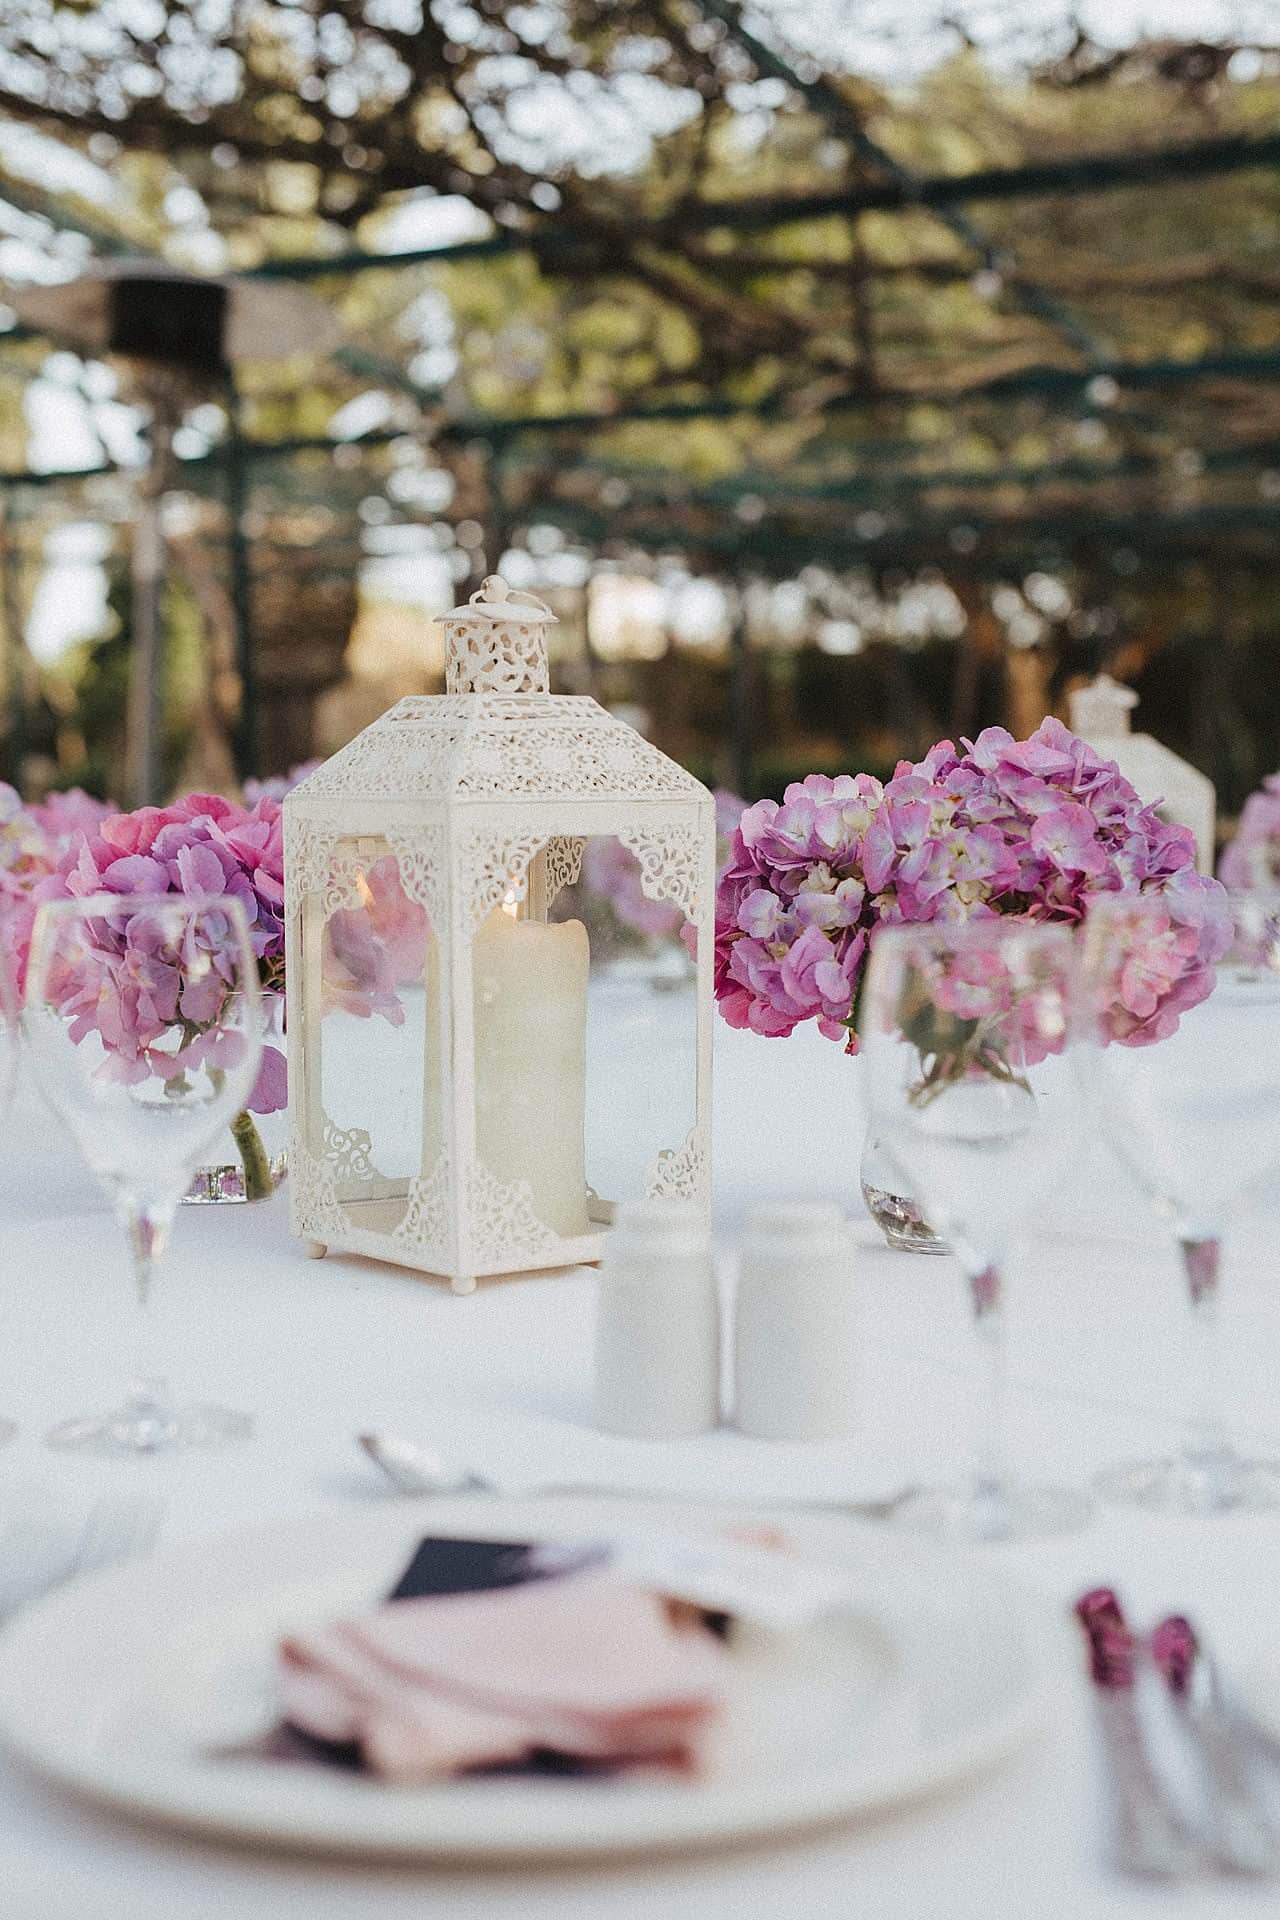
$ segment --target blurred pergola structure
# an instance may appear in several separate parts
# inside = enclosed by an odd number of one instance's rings
[[[689,184],[655,205],[651,185],[546,194],[532,176],[475,186],[494,231],[482,238],[388,253],[348,246],[300,258],[263,258],[247,273],[335,290],[366,274],[415,275],[524,259],[540,283],[636,288],[687,318],[700,336],[696,365],[651,391],[612,391],[604,405],[485,413],[452,390],[424,389],[384,348],[349,346],[338,357],[349,380],[394,390],[414,418],[339,441],[329,434],[247,437],[235,412],[220,442],[175,464],[194,491],[231,480],[230,552],[243,551],[243,493],[256,480],[329,457],[348,462],[417,438],[460,482],[452,517],[478,519],[485,533],[475,569],[489,567],[530,522],[555,526],[593,552],[622,559],[671,554],[727,579],[790,578],[809,565],[993,579],[1130,557],[1166,568],[1185,560],[1266,572],[1280,554],[1280,121],[1213,126],[1213,114],[1191,114],[1196,136],[1065,149],[959,171],[911,168],[874,133],[858,86],[785,49],[774,16],[730,0],[655,0],[652,11],[698,75],[721,60],[735,85],[769,83],[840,152],[839,182],[727,195]],[[1209,206],[1225,180],[1253,182],[1257,235],[1227,230],[1210,247],[1140,259],[1095,243],[1111,206]],[[1190,292],[1209,305],[1225,288],[1236,303],[1234,318],[1190,346],[1177,314]],[[10,515],[23,489],[76,488],[113,470],[108,459],[90,472],[0,472]],[[1222,79],[1227,49],[1147,49],[1170,73]],[[1157,353],[1116,339],[1116,303],[1137,301],[1156,314]],[[1105,85],[1124,61],[1093,59],[1082,34],[1054,83]],[[718,473],[698,481],[688,440],[706,422],[724,432]],[[53,223],[87,226],[28,188],[26,200]],[[239,596],[242,659],[252,660],[252,606]],[[239,731],[241,775],[253,771],[253,716]],[[982,313],[1008,316],[1016,331],[986,342]],[[127,250],[121,237],[97,228],[87,233],[98,253]],[[34,104],[26,117],[70,128],[76,116]],[[740,758],[749,753],[746,694],[738,693]],[[952,292],[957,306],[923,314],[924,296]],[[749,671],[743,622],[733,641],[740,678]],[[1033,209],[1050,236],[1022,245]],[[31,336],[16,324],[0,340],[16,347]],[[0,571],[15,548],[0,542]]]

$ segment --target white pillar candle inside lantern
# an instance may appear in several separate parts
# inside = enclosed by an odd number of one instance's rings
[[[445,616],[446,694],[403,700],[297,788],[285,802],[293,1229],[318,1253],[340,1248],[448,1276],[457,1291],[469,1291],[477,1277],[598,1260],[613,1202],[673,1196],[707,1209],[715,862],[713,800],[695,779],[591,699],[548,692],[547,608],[490,578],[468,604]],[[594,994],[587,927],[575,912],[552,913],[558,895],[577,882],[587,841],[612,839],[634,856],[644,896],[668,907],[697,935],[696,987],[668,1001],[654,1047],[638,1043],[635,1013],[610,1038],[610,996]],[[333,979],[337,945],[346,973]]]
[[[528,1181],[534,1214],[557,1233],[569,1237],[587,1234],[585,1151],[585,1051],[589,953],[586,929],[579,920],[550,925],[519,917],[514,899],[491,911],[474,942],[476,1152],[489,1171],[506,1184]]]

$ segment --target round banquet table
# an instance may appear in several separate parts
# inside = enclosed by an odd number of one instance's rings
[[[29,1086],[6,1122],[0,1170],[0,1409],[22,1422],[20,1438],[0,1453],[0,1507],[39,1488],[68,1503],[145,1487],[167,1502],[162,1543],[214,1536],[238,1524],[384,1497],[351,1441],[366,1426],[393,1427],[517,1485],[560,1480],[756,1498],[875,1495],[964,1468],[969,1405],[967,1301],[953,1261],[889,1253],[860,1218],[853,1266],[864,1328],[859,1433],[850,1443],[806,1446],[753,1442],[728,1428],[681,1443],[627,1442],[593,1430],[590,1361],[595,1278],[585,1270],[485,1283],[468,1299],[411,1273],[350,1258],[311,1262],[290,1238],[283,1195],[257,1207],[183,1210],[155,1301],[180,1387],[254,1412],[253,1441],[220,1454],[119,1462],[50,1454],[40,1436],[54,1418],[113,1402],[131,1367],[132,1307],[122,1241],[99,1193]],[[1064,1637],[1061,1722],[1005,1764],[899,1813],[782,1843],[612,1866],[495,1871],[367,1868],[270,1856],[175,1837],[93,1811],[0,1760],[0,1890],[13,1920],[274,1920],[285,1908],[313,1920],[623,1920],[660,1913],[737,1920],[865,1914],[879,1920],[1009,1920],[1138,1916],[1161,1904],[1206,1916],[1270,1910],[1275,1892],[1212,1881],[1166,1896],[1116,1878],[1100,1845],[1101,1767],[1076,1648]],[[1020,1469],[1076,1483],[1110,1460],[1176,1443],[1187,1317],[1174,1254],[1142,1202],[1094,1144],[1072,1166],[1010,1265],[1010,1431]],[[1063,1605],[1100,1580],[1116,1584],[1136,1616],[1184,1609],[1203,1624],[1230,1666],[1248,1667],[1280,1633],[1280,1516],[1166,1519],[1107,1509],[1066,1540],[992,1550],[1017,1577]],[[837,1196],[859,1215],[856,1174],[862,1134],[858,1065],[810,1030],[783,1044],[719,1028],[716,1043],[715,1185],[718,1227],[725,1239],[755,1199]],[[1280,1302],[1275,1289],[1280,1212],[1264,1201],[1238,1221],[1225,1271],[1225,1390],[1235,1436],[1280,1450]]]

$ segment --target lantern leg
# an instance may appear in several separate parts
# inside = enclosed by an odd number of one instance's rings
[[[313,1239],[306,1239],[303,1244],[306,1256],[313,1259],[322,1259],[326,1256],[328,1248],[326,1243]]]
[[[458,1295],[465,1295],[473,1293],[476,1289],[476,1276],[472,1274],[454,1274],[450,1279],[451,1290]]]

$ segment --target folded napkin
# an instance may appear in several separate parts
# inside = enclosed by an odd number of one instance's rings
[[[594,1566],[581,1571],[480,1592],[454,1591],[393,1600],[369,1615],[290,1636],[280,1648],[279,1678],[283,1710],[290,1725],[318,1741],[356,1748],[366,1769],[397,1782],[428,1781],[466,1770],[521,1763],[544,1754],[605,1766],[660,1765],[690,1771],[702,1763],[727,1690],[730,1660],[726,1647],[686,1610],[673,1609],[664,1598]]]

